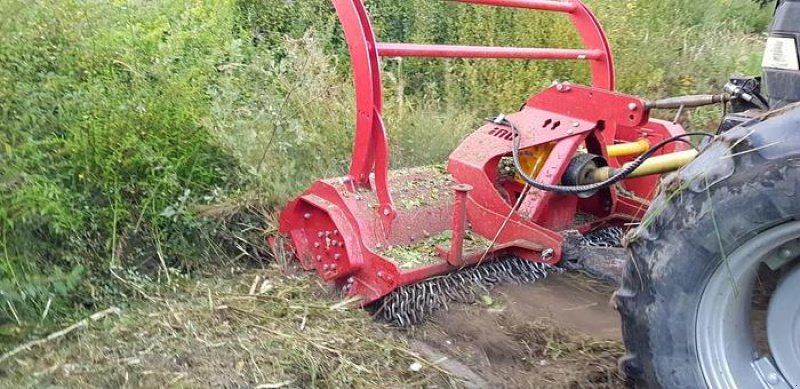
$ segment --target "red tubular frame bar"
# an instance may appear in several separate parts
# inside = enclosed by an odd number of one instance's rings
[[[568,13],[583,42],[585,49],[522,48],[466,46],[424,45],[401,43],[378,43],[362,0],[332,0],[344,31],[350,55],[356,92],[356,128],[351,166],[348,177],[354,188],[358,186],[375,190],[379,202],[378,213],[387,232],[391,230],[391,222],[396,215],[388,183],[389,156],[387,135],[382,118],[383,95],[379,56],[395,56],[526,59],[586,60],[590,62],[593,87],[614,90],[614,68],[612,54],[603,29],[594,15],[580,0],[551,1],[543,0],[448,0],[463,3]]]
[[[425,45],[401,43],[378,43],[377,47],[379,56],[390,57],[419,57],[442,58],[478,58],[556,60],[598,60],[603,58],[604,54],[601,50],[573,49],[529,48],[466,46],[434,45]]]

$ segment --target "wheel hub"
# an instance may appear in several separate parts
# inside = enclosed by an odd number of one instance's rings
[[[768,341],[773,360],[790,386],[795,387],[800,386],[800,297],[800,266],[797,266],[783,277],[771,297],[768,310],[767,327]]]
[[[763,232],[750,240],[724,259],[707,284],[700,301],[696,325],[696,349],[707,387],[730,387],[774,389],[800,387],[800,290],[800,266],[797,259],[800,246],[800,222],[794,222]],[[768,354],[760,354],[753,331],[753,295],[761,264],[783,273],[769,299],[766,318],[766,332],[769,349]]]

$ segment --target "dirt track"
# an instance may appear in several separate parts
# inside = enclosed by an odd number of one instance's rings
[[[608,303],[612,288],[576,274],[568,274],[549,278],[531,285],[502,286],[495,290],[479,304],[451,306],[449,311],[439,312],[431,322],[409,331],[412,347],[432,360],[449,359],[442,365],[464,380],[467,387],[500,387],[509,388],[582,387],[617,388],[625,385],[616,370],[616,359],[622,352],[618,316]]]

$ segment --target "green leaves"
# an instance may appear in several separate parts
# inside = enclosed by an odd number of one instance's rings
[[[0,321],[31,323],[42,314],[43,307],[52,299],[51,319],[60,320],[72,302],[83,300],[92,288],[79,280],[104,273],[109,257],[117,257],[126,266],[143,266],[132,258],[154,261],[162,254],[169,266],[183,267],[190,258],[203,257],[209,246],[187,208],[215,190],[235,186],[242,178],[236,161],[216,143],[203,124],[209,113],[207,89],[218,74],[215,65],[225,60],[232,36],[233,7],[225,0],[178,1],[153,3],[107,2],[88,4],[79,0],[29,2],[11,0],[0,2],[0,14],[16,16],[0,27],[0,166],[0,276]],[[161,212],[177,204],[180,217],[163,218]],[[97,277],[94,285],[111,283],[107,277]]]

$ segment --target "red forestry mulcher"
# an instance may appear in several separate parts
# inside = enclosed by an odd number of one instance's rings
[[[621,367],[635,382],[647,386],[682,387],[800,387],[800,299],[800,267],[797,259],[800,254],[800,202],[794,197],[800,189],[799,136],[800,110],[790,103],[800,100],[800,71],[797,39],[800,29],[800,1],[780,0],[767,45],[764,78],[733,78],[720,94],[676,97],[652,101],[615,92],[612,52],[596,16],[579,0],[453,0],[478,6],[499,6],[566,14],[580,35],[584,48],[527,48],[460,46],[377,42],[362,0],[333,0],[349,46],[356,92],[356,133],[349,175],[319,181],[287,205],[280,217],[280,229],[303,268],[315,271],[346,295],[360,298],[363,305],[375,307],[385,319],[402,326],[413,324],[452,301],[474,301],[474,291],[503,281],[529,282],[566,269],[583,268],[621,286],[614,299],[623,318],[623,334],[629,351]],[[447,166],[390,171],[387,133],[382,116],[381,57],[478,58],[585,61],[591,70],[591,87],[558,81],[526,100],[520,111],[489,119],[450,154]],[[712,104],[728,107],[717,134],[688,133],[680,125],[650,117],[654,110],[682,110]],[[627,248],[619,247],[627,231]],[[688,141],[701,139],[699,149]],[[765,83],[768,97],[760,92]]]

